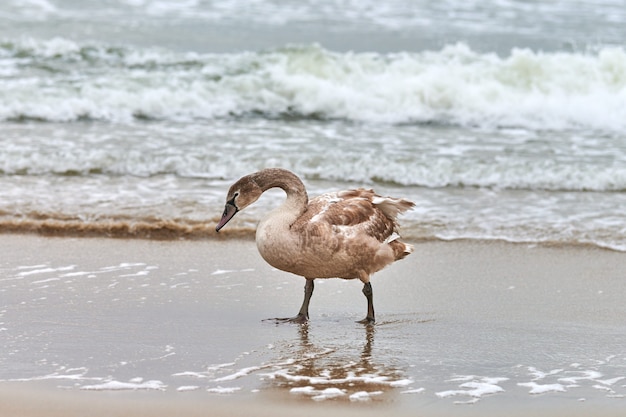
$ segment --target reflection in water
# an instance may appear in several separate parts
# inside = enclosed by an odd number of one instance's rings
[[[334,347],[321,347],[311,341],[309,335],[309,325],[299,326],[299,344],[286,347],[284,355],[292,359],[290,364],[267,374],[269,382],[273,388],[286,389],[291,393],[309,396],[315,400],[322,400],[332,398],[341,398],[355,400],[383,399],[384,395],[395,388],[408,386],[413,381],[404,377],[404,371],[396,366],[384,363],[380,360],[376,361],[372,355],[376,326],[365,326],[365,341],[358,357],[349,346],[342,345]]]

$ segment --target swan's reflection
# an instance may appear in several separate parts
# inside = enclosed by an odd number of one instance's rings
[[[272,387],[287,390],[293,394],[301,394],[317,400],[332,398],[343,398],[353,400],[383,399],[385,393],[409,385],[412,381],[406,378],[404,370],[389,363],[395,362],[395,358],[379,355],[378,360],[373,358],[373,349],[376,330],[376,326],[365,326],[363,348],[356,352],[350,344],[346,344],[346,337],[339,337],[337,342],[317,343],[311,342],[309,325],[298,326],[299,336],[297,343],[286,346],[282,355],[286,359],[280,368],[269,374],[269,381]]]

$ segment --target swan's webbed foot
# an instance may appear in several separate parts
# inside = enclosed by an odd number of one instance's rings
[[[306,324],[308,321],[308,315],[301,313],[300,312],[297,316],[289,318],[273,318],[265,320],[263,321],[272,321],[277,324],[285,323],[302,324]]]
[[[277,324],[283,323],[287,323],[304,324],[308,322],[309,317],[308,310],[310,299],[314,290],[314,279],[307,278],[305,286],[305,294],[303,302],[298,314],[294,317],[290,318],[278,318],[268,319],[269,321],[273,321]]]
[[[363,319],[356,322],[357,323],[365,325],[374,325],[375,323],[375,318],[373,317],[368,316]]]

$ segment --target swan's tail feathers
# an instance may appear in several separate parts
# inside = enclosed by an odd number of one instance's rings
[[[401,198],[397,198],[376,196],[372,199],[372,203],[380,209],[389,218],[395,222],[398,215],[412,209],[416,204],[408,200]]]
[[[395,239],[388,243],[391,248],[392,248],[394,255],[395,260],[399,260],[404,258],[410,254],[414,251],[413,245],[405,243],[399,240]]]

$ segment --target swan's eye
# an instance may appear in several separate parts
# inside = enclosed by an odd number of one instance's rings
[[[239,192],[235,192],[233,195],[233,196],[227,203],[232,205],[236,207],[235,200],[239,195]]]

